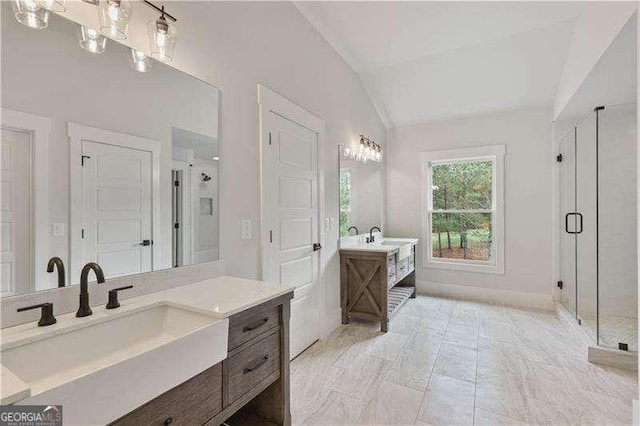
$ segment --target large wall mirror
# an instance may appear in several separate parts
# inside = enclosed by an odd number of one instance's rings
[[[372,227],[382,228],[383,223],[383,188],[384,184],[382,162],[376,161],[364,160],[361,156],[355,155],[347,148],[340,146],[339,151],[339,235],[341,239],[363,234],[368,234]]]
[[[124,45],[109,39],[92,38],[92,31],[52,13],[46,30],[34,30],[16,22],[9,2],[3,2],[1,22],[2,133],[1,142],[1,235],[0,274],[2,297],[63,286],[78,284],[82,266],[89,262],[99,262],[107,278],[122,276],[218,260],[220,256],[219,237],[219,135],[220,93],[217,88],[158,61],[141,57]],[[65,279],[60,281],[57,273],[47,273],[48,260],[55,256],[63,260],[66,271]]]

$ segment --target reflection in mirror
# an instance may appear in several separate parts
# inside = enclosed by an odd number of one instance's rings
[[[339,206],[340,210],[339,223],[340,238],[364,234],[368,234],[371,227],[382,227],[383,201],[383,178],[382,163],[374,161],[364,161],[349,155],[349,151],[345,154],[344,147],[340,146],[339,160],[340,173],[339,180]]]
[[[9,2],[3,2],[1,19],[2,135],[1,191],[2,197],[0,277],[3,296],[12,295],[79,283],[80,269],[90,261],[102,265],[106,279],[219,259],[218,223],[219,213],[218,193],[219,141],[218,129],[220,92],[217,88],[159,62],[145,58],[151,66],[140,67],[133,61],[131,49],[110,39],[101,42],[98,49],[88,49],[82,45],[84,31],[78,31],[77,24],[51,13],[48,29],[35,30],[22,25],[14,19]],[[65,280],[59,284],[57,271],[47,272],[47,261],[55,256],[63,260],[66,271]]]
[[[219,255],[218,250],[218,158],[217,139],[178,128],[172,128],[172,169],[173,183],[172,208],[173,222],[172,257],[174,267],[217,260]]]

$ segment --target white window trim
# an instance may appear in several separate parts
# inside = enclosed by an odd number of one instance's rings
[[[504,165],[505,145],[493,145],[488,146],[438,151],[420,152],[421,188],[421,220],[423,249],[422,254],[422,268],[431,268],[461,271],[500,274],[504,274]],[[495,204],[489,212],[493,213],[492,228],[494,262],[433,258],[431,248],[431,220],[426,220],[432,202],[431,197],[431,164],[461,162],[480,159],[485,159],[493,161],[493,186],[492,190],[495,195],[494,200]]]

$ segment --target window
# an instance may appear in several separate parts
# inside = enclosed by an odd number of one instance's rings
[[[351,222],[351,173],[349,169],[340,170],[339,194],[340,198],[339,214],[340,214],[339,218],[340,238],[350,235],[348,230]]]
[[[494,273],[503,273],[503,167],[504,145],[464,149],[421,153],[423,175],[422,179],[423,267]]]

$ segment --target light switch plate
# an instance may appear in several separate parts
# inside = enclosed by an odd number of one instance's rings
[[[252,221],[250,220],[242,220],[241,225],[241,239],[244,240],[250,240],[252,237]]]
[[[63,223],[53,223],[52,228],[52,233],[54,237],[61,237],[65,235],[65,224]]]

